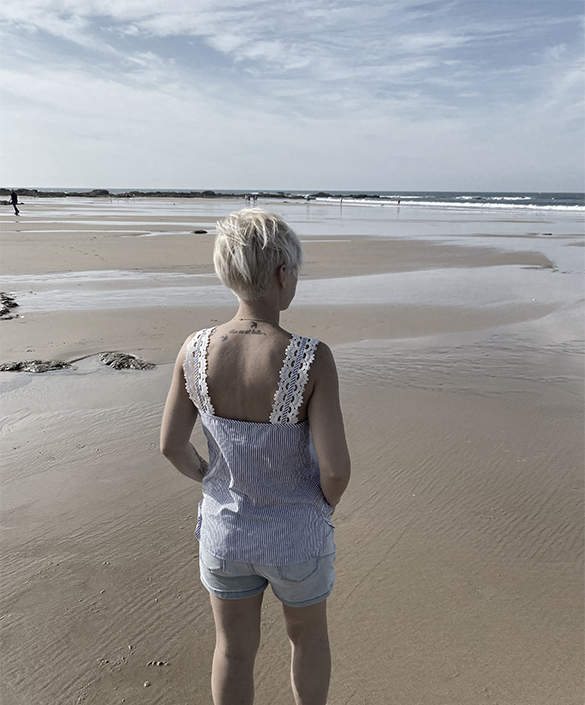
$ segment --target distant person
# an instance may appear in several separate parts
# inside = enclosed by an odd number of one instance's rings
[[[397,200],[397,206],[400,206],[401,200],[399,197]]]
[[[11,203],[14,209],[15,215],[18,216],[19,214],[19,210],[17,206],[18,202],[18,196],[15,190],[12,190],[10,195]]]
[[[254,664],[260,640],[263,593],[269,585],[283,605],[284,619],[292,650],[292,687],[297,705],[326,705],[330,676],[330,653],[325,602],[333,589],[335,549],[332,514],[349,482],[350,466],[339,399],[336,367],[330,349],[316,339],[290,334],[279,326],[280,313],[288,308],[294,296],[303,253],[298,236],[280,217],[260,209],[243,209],[218,223],[213,262],[221,281],[237,295],[240,307],[231,321],[189,335],[179,353],[161,424],[161,451],[182,474],[202,484],[203,499],[199,506],[196,535],[199,540],[200,579],[209,592],[216,628],[216,644],[212,668],[212,692],[214,705],[252,705],[254,698]],[[208,444],[210,464],[200,457],[189,438],[199,415]]]

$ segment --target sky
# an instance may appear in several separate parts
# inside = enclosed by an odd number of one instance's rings
[[[582,0],[286,0],[2,0],[0,7],[0,186],[16,187],[391,191],[583,191],[585,166],[584,53],[585,5]]]

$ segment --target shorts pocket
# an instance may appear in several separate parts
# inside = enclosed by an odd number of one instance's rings
[[[201,562],[206,569],[212,573],[225,573],[225,560],[217,557],[211,554],[207,551],[204,548],[200,547],[200,553],[199,557]]]
[[[319,565],[319,557],[309,559],[309,560],[303,563],[283,566],[278,566],[278,573],[280,578],[285,581],[299,583],[309,578],[317,572]]]

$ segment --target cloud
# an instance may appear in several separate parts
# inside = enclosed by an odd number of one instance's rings
[[[521,181],[521,165],[536,151],[547,152],[549,180],[560,183],[564,164],[573,184],[580,179],[574,156],[582,143],[582,50],[579,13],[569,12],[566,4],[442,1],[431,2],[372,0],[292,0],[285,4],[262,0],[160,0],[4,0],[0,9],[3,28],[3,120],[13,139],[1,146],[11,173],[27,175],[23,157],[34,133],[36,154],[48,153],[42,179],[51,179],[48,165],[55,164],[53,143],[59,143],[75,177],[96,163],[94,173],[105,174],[116,155],[125,155],[112,173],[125,174],[123,186],[136,186],[139,180],[174,179],[171,188],[192,177],[187,156],[202,169],[200,187],[214,174],[215,185],[250,186],[246,179],[262,180],[262,188],[300,186],[307,179],[353,183],[383,184],[387,177],[385,164],[402,164],[392,173],[438,185],[446,170],[463,185],[485,163],[485,183],[502,178],[497,159],[508,165],[513,154],[520,166],[506,167]],[[538,135],[542,144],[529,144],[530,135]],[[543,144],[548,141],[558,149],[554,155]],[[486,155],[486,134],[494,154]]]

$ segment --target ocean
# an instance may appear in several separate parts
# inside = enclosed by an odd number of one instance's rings
[[[417,206],[431,206],[443,208],[502,209],[517,209],[569,211],[585,211],[585,193],[573,192],[482,192],[440,191],[319,191],[297,190],[237,190],[223,189],[203,191],[192,189],[109,189],[100,195],[107,198],[107,194],[119,198],[126,196],[134,198],[150,196],[184,198],[200,196],[204,194],[219,197],[257,195],[263,198],[284,198],[339,202],[342,198],[344,204],[357,203],[370,206],[404,205]],[[95,189],[43,188],[18,190],[25,195],[36,195],[40,197],[56,194],[86,195]]]
[[[406,191],[380,191],[367,194],[358,194],[347,192],[341,192],[332,197],[338,200],[342,197],[346,201],[358,200],[363,204],[383,205],[388,204],[397,205],[399,200],[401,205],[432,206],[446,208],[491,208],[514,209],[547,209],[577,211],[585,209],[585,193],[550,193],[538,192],[534,193],[496,192],[440,192],[428,191],[424,192]]]

